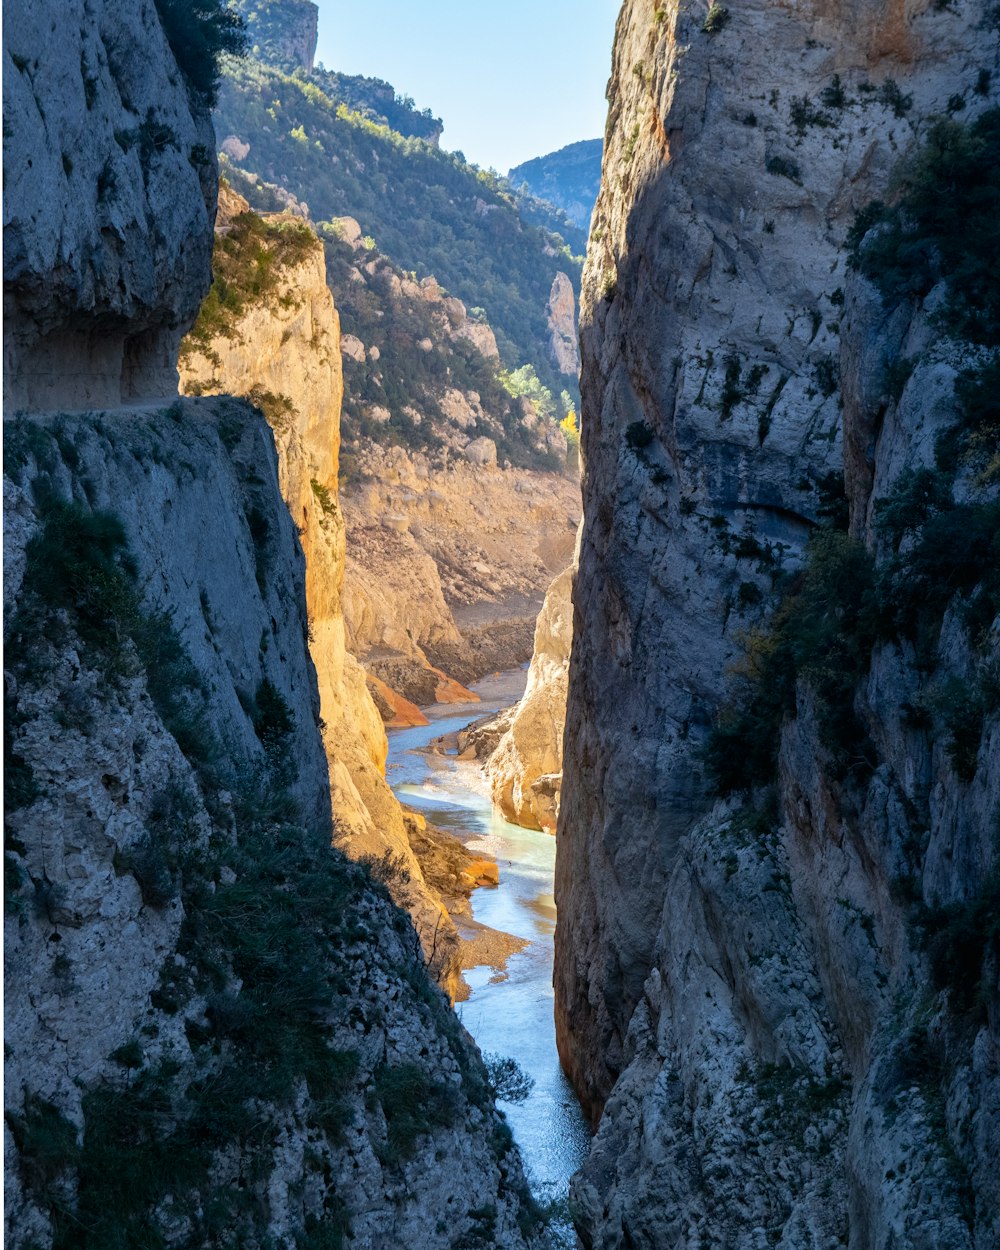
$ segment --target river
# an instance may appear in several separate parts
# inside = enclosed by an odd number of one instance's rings
[[[527,940],[527,947],[510,957],[502,974],[483,966],[465,972],[472,994],[456,1010],[483,1052],[513,1057],[535,1082],[531,1093],[522,1104],[501,1103],[525,1163],[534,1193],[545,1202],[566,1197],[569,1177],[583,1162],[590,1136],[577,1101],[558,1063],[553,1015],[552,965],[556,913],[553,895],[555,837],[509,824],[493,809],[480,764],[425,750],[432,739],[461,729],[471,721],[515,702],[524,688],[525,673],[521,670],[487,679],[473,687],[482,702],[458,705],[438,705],[423,709],[431,723],[427,726],[389,732],[387,777],[400,801],[424,814],[428,821],[459,836],[472,850],[487,852],[498,861],[500,886],[475,890],[472,899],[473,916],[480,923]],[[553,1241],[564,1246],[577,1244],[563,1220],[553,1226]]]

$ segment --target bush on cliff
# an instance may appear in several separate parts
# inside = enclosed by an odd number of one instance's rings
[[[734,673],[733,697],[711,731],[705,749],[706,764],[716,792],[723,796],[774,781],[782,721],[796,709],[796,690],[799,680],[810,688],[815,698],[823,743],[845,767],[866,766],[864,736],[853,710],[853,689],[867,668],[870,650],[876,636],[877,608],[873,563],[863,545],[840,531],[823,529],[812,535],[806,567],[790,577],[769,629],[749,635],[743,660]]]
[[[851,263],[876,285],[888,303],[910,296],[923,297],[940,281],[946,281],[947,296],[939,320],[942,329],[954,336],[981,344],[996,345],[1000,336],[1000,109],[990,109],[968,125],[946,118],[932,124],[925,144],[896,170],[889,204],[876,201],[860,213],[849,236]]]
[[[216,101],[220,76],[220,59],[223,55],[240,56],[246,52],[247,42],[243,19],[225,0],[156,0],[156,5],[164,31],[178,65],[193,91],[205,106],[212,107]]]
[[[302,262],[320,244],[314,232],[302,222],[293,220],[266,220],[254,212],[245,212],[234,218],[227,234],[217,236],[213,253],[213,284],[201,308],[194,326],[182,344],[181,356],[198,350],[212,359],[211,341],[215,338],[232,338],[237,322],[253,307],[272,305],[278,301],[277,291],[284,281],[287,269]],[[283,296],[284,303],[291,308],[290,296]]]

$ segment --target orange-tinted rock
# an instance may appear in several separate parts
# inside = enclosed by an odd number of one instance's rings
[[[416,704],[405,698],[380,679],[372,674],[367,672],[366,679],[369,691],[382,718],[386,728],[406,728],[425,725],[429,723],[428,719]]]

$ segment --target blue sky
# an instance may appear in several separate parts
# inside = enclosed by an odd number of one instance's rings
[[[392,83],[399,94],[412,96],[420,108],[428,107],[446,123],[442,146],[463,152],[469,160],[506,174],[509,167],[573,142],[602,135],[606,113],[604,90],[610,73],[612,38],[621,0],[422,0],[378,0],[374,3],[346,3],[342,0],[317,0],[320,9],[318,59],[331,69],[383,78]]]

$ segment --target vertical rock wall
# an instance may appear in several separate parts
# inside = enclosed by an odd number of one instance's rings
[[[309,638],[304,552],[280,488],[272,431],[252,405],[229,397],[122,404],[175,390],[175,349],[208,288],[215,190],[214,139],[169,54],[152,0],[8,6],[5,16],[5,362],[13,405],[4,428],[5,941],[5,1243],[17,1250],[59,1250],[70,1245],[448,1247],[460,1242],[522,1250],[538,1223],[509,1130],[496,1111],[482,1060],[427,972],[412,925],[372,876],[331,848],[330,780]],[[284,484],[297,509],[336,475],[336,425],[314,444],[309,410],[286,434],[298,457]],[[329,349],[319,390],[337,394],[336,322],[315,256],[302,319]],[[337,651],[332,605],[324,615],[323,655]],[[375,767],[382,737],[353,747]],[[306,535],[339,551],[334,505],[328,535]]]
[[[559,808],[563,755],[562,742],[564,729],[569,662],[572,639],[572,614],[571,595],[576,566],[572,566],[558,576],[549,588],[536,624],[534,647],[525,693],[510,719],[510,724],[485,763],[493,801],[507,819],[525,827],[555,831]]]
[[[207,108],[193,103],[161,27],[153,0],[111,5],[100,0],[34,0],[4,10],[4,114],[9,120],[4,139],[4,408],[48,409],[104,406],[177,394],[176,347],[207,290],[217,180],[214,136]]]
[[[582,313],[585,526],[577,581],[557,868],[556,1007],[561,1059],[601,1131],[573,1192],[587,1246],[987,1246],[995,1235],[996,1199],[985,1161],[996,1140],[996,1089],[980,1055],[995,1053],[995,1023],[956,1042],[945,1011],[928,1025],[928,974],[890,886],[907,840],[930,827],[934,859],[967,865],[947,881],[926,861],[926,901],[971,899],[988,879],[996,780],[994,730],[985,724],[972,786],[948,772],[940,746],[918,749],[899,714],[918,678],[892,648],[873,660],[862,720],[879,743],[883,766],[860,800],[831,768],[806,688],[783,738],[776,808],[712,804],[700,749],[724,698],[743,635],[765,623],[777,575],[796,566],[843,470],[840,378],[862,415],[850,428],[847,489],[862,534],[872,487],[926,457],[945,410],[913,416],[945,390],[913,390],[906,419],[885,426],[884,370],[910,331],[875,311],[860,319],[843,245],[856,211],[886,190],[891,168],[928,120],[961,100],[972,113],[990,104],[997,37],[979,5],[747,4],[737,8],[627,0],[618,21],[602,190],[592,226]],[[943,1070],[915,1074],[900,1053],[930,1026],[948,1055]],[[937,661],[945,677],[977,671],[946,624]],[[889,433],[893,451],[872,451]]]

